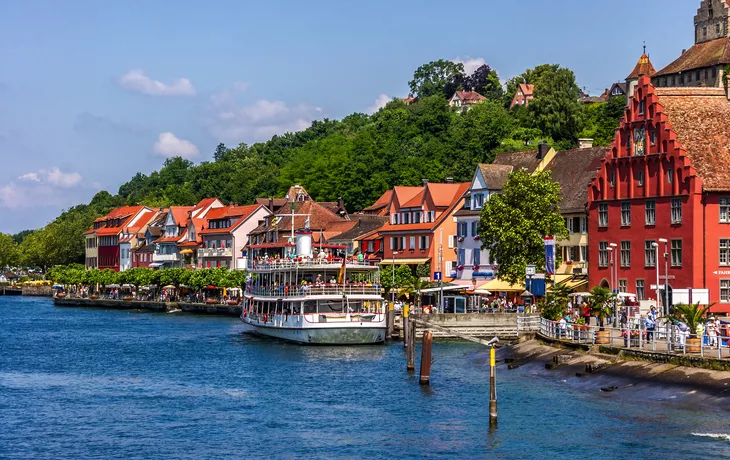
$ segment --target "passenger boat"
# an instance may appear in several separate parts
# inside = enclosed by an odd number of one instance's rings
[[[302,344],[343,345],[384,343],[387,327],[378,266],[347,256],[346,246],[324,245],[312,249],[312,232],[304,230],[296,232],[296,243],[275,243],[250,247],[250,256],[247,263],[249,271],[241,317],[246,331]]]

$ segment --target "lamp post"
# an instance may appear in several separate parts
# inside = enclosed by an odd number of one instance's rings
[[[664,251],[665,273],[664,293],[663,306],[663,310],[665,316],[669,314],[668,289],[668,281],[669,277],[668,270],[668,240],[664,238],[659,238],[658,241],[660,243],[664,243]],[[658,265],[658,259],[657,262]]]
[[[656,281],[656,288],[655,290],[657,302],[661,307],[663,303],[662,301],[661,303],[659,291],[660,284],[659,265],[658,260],[659,262],[659,244],[656,242],[652,242],[652,247],[654,248],[655,254]],[[663,312],[663,307],[662,310]]]
[[[473,286],[473,306],[478,313],[479,309],[477,304],[477,300],[476,287],[477,281],[476,277],[472,277],[471,281]]]
[[[611,251],[612,265],[612,270],[615,274],[611,273],[614,280],[612,289],[614,289],[619,293],[618,268],[617,264],[618,262],[618,245],[615,243],[609,243],[609,248],[607,248]],[[613,306],[613,327],[616,328],[618,327],[618,311],[617,300],[614,295]]]

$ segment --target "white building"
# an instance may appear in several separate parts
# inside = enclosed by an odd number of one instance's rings
[[[461,280],[469,281],[475,278],[479,283],[496,277],[496,261],[490,260],[489,251],[481,248],[482,243],[478,235],[480,215],[482,208],[491,195],[501,192],[513,167],[505,165],[482,164],[477,167],[469,190],[465,195],[463,208],[455,213],[454,218],[456,223],[457,233],[454,237],[457,255],[457,262],[451,273],[451,277]]]

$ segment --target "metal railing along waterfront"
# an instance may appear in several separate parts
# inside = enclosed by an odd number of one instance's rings
[[[654,328],[647,328],[645,324],[639,322],[618,328],[581,325],[567,322],[563,323],[541,318],[539,331],[544,336],[563,341],[580,344],[601,345],[612,348],[631,349],[646,352],[679,355],[692,355],[710,358],[725,359],[730,358],[730,335],[713,335],[703,334],[698,341],[693,341],[687,331],[681,331],[678,327],[660,319]]]
[[[381,286],[352,284],[353,285],[341,285],[329,284],[327,285],[296,285],[269,287],[258,287],[254,286],[246,290],[246,295],[251,295],[269,297],[279,297],[283,298],[290,297],[302,297],[324,295],[333,295],[337,296],[346,295],[381,295],[382,291]]]
[[[295,258],[293,259],[270,259],[256,260],[258,259],[249,260],[247,264],[248,269],[255,270],[272,270],[291,269],[314,268],[320,267],[325,268],[332,268],[337,269],[342,266],[342,258],[335,258],[331,260],[314,258]],[[345,264],[346,268],[350,268],[354,267],[361,268],[378,268],[370,261],[360,261],[356,259],[348,259]]]

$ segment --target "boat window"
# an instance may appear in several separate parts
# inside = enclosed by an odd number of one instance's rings
[[[304,313],[306,314],[317,313],[317,302],[314,300],[310,300],[303,302],[304,306]]]

